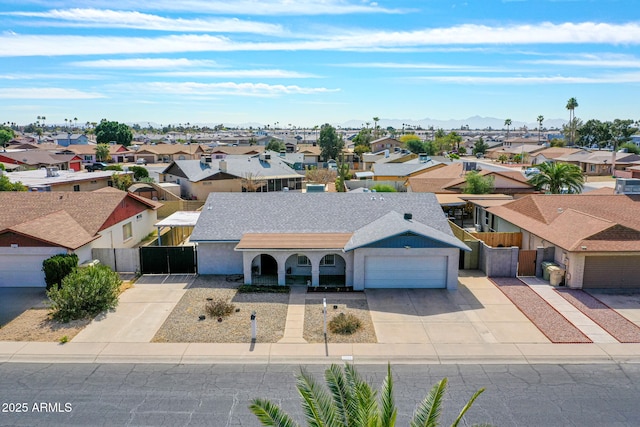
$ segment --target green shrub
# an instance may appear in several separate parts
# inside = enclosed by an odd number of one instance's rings
[[[290,293],[290,286],[284,286],[276,285],[278,286],[258,285],[241,285],[238,289],[238,293]]]
[[[101,265],[77,269],[64,278],[61,285],[55,285],[46,293],[51,301],[51,313],[53,318],[63,322],[83,318],[92,317],[103,311],[114,308],[117,304],[119,287],[122,283],[117,273],[113,272],[109,267]]]
[[[57,254],[43,261],[43,269],[45,276],[46,290],[50,289],[55,285],[61,283],[64,278],[74,270],[75,270],[78,264],[78,256],[75,254]]]
[[[209,316],[218,318],[227,316],[234,312],[235,306],[225,300],[221,299],[216,300],[208,301],[205,306],[205,310]]]
[[[149,177],[149,173],[147,169],[143,167],[139,166],[132,166],[128,169],[134,174],[134,180],[139,181],[144,178],[148,178]]]
[[[332,319],[329,323],[329,327],[330,331],[337,334],[346,335],[350,335],[354,333],[359,330],[362,325],[361,321],[354,315],[350,313],[345,315],[344,313],[340,313]]]
[[[122,166],[118,164],[113,164],[105,167],[104,170],[122,171],[123,171]]]
[[[389,185],[382,184],[378,184],[371,187],[371,190],[375,190],[377,192],[397,192],[397,191],[393,186]]]

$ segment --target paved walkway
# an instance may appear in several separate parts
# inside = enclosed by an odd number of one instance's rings
[[[303,340],[304,300],[310,298],[322,298],[323,295],[307,294],[304,287],[292,289],[285,334],[281,342],[226,344],[202,343],[149,343],[151,339],[191,283],[192,277],[142,277],[134,288],[125,292],[117,309],[94,321],[68,344],[44,342],[0,342],[0,362],[53,362],[208,363],[325,363],[353,360],[357,363],[495,363],[609,363],[640,362],[640,344],[623,344],[612,342],[583,319],[573,317],[580,328],[588,330],[595,342],[591,344],[551,344],[502,293],[479,272],[461,272],[459,290],[374,290],[365,292],[379,343],[365,344],[309,344]],[[534,281],[532,287],[567,316],[576,316],[569,308],[550,294],[548,285]],[[624,306],[640,320],[640,309]],[[364,294],[351,294],[361,299]],[[326,294],[329,302],[333,294]]]

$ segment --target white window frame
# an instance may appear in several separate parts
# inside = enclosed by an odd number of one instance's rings
[[[297,265],[300,266],[311,266],[311,262],[309,258],[305,255],[301,254],[297,254]]]
[[[133,227],[132,222],[128,222],[124,224],[123,224],[122,228],[123,236],[123,242],[129,240],[133,238]]]
[[[327,254],[322,258],[320,262],[320,266],[335,266],[335,254]],[[331,260],[329,263],[328,260]]]

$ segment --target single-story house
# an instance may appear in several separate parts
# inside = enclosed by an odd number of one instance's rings
[[[370,142],[371,151],[375,153],[381,151],[386,150],[390,150],[390,152],[394,152],[396,148],[401,148],[405,145],[398,140],[394,138],[387,137],[383,137],[377,139]]]
[[[640,199],[640,195],[622,194],[609,195],[585,193],[572,195],[530,195],[499,206],[486,207],[487,221],[495,232],[522,232],[522,249],[529,250],[540,248],[553,252],[553,261],[566,270],[566,285],[572,288],[640,288]]]
[[[133,172],[115,171],[95,171],[90,173],[85,171],[74,172],[74,171],[57,170],[57,168],[42,168],[44,169],[11,172],[6,174],[11,182],[20,182],[24,185],[31,191],[93,191],[107,187],[113,187],[113,175],[127,174],[132,176]]]
[[[265,146],[256,145],[246,146],[234,146],[223,145],[215,147],[209,151],[213,159],[223,159],[229,155],[254,155],[262,153],[265,151]]]
[[[158,144],[154,145],[143,145],[135,152],[134,157],[135,161],[142,159],[149,163],[168,163],[177,160],[191,160],[201,158],[199,157],[205,153],[205,147],[198,144]]]
[[[89,141],[87,136],[83,134],[62,133],[53,136],[54,141],[59,145],[65,147],[72,145],[77,145],[88,144]]]
[[[242,192],[247,191],[270,192],[289,190],[301,190],[303,177],[278,157],[263,153],[256,156],[228,156],[223,159],[214,159],[209,155],[203,155],[200,160],[177,160],[170,164],[161,174],[161,182],[174,182],[180,185],[182,198],[204,200],[212,192]]]
[[[375,288],[442,288],[453,289],[457,287],[460,250],[471,250],[454,236],[445,215],[433,194],[383,193],[298,193],[285,192],[270,194],[210,193],[190,239],[198,245],[198,274],[242,274],[246,284],[263,283],[267,279],[282,286],[298,279],[312,287],[328,283],[352,287],[356,290]]]
[[[87,144],[83,145],[71,145],[67,147],[60,147],[60,153],[72,153],[81,157],[84,163],[90,163],[97,162],[96,153],[97,144]],[[116,163],[122,163],[133,160],[133,152],[131,149],[119,144],[108,144],[109,150],[109,155],[112,161]],[[103,159],[104,161],[108,159]]]
[[[465,169],[465,163],[457,162],[438,168],[429,169],[418,175],[410,177],[407,181],[407,191],[414,192],[431,192],[439,194],[454,193],[463,193],[466,184],[465,175],[470,172]],[[477,172],[482,176],[489,176],[494,178],[494,189],[493,193],[506,194],[529,194],[535,192],[535,187],[529,183],[527,178],[519,171],[501,171],[481,170]]]
[[[408,179],[426,172],[427,171],[440,168],[445,166],[445,163],[440,162],[431,158],[426,159],[418,158],[413,159],[402,163],[374,163],[372,170],[374,174],[374,181],[398,181],[404,183]]]
[[[56,167],[61,170],[73,170],[78,171],[82,170],[82,158],[74,154],[57,154],[42,150],[26,150],[22,151],[12,151],[0,152],[0,162],[18,165],[25,170],[34,169],[38,169],[44,167]]]
[[[531,155],[531,164],[533,165],[556,161],[559,158],[573,154],[583,151],[586,153],[589,151],[578,148],[558,147],[550,147]]]
[[[135,246],[151,232],[157,219],[156,211],[162,204],[111,188],[107,188],[92,192],[0,192],[0,240],[0,287],[30,286],[45,287],[42,262],[53,255],[61,253],[77,253],[80,263],[92,260],[92,248],[129,248]]]

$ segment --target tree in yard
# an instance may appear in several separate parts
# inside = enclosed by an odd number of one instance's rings
[[[350,176],[350,171],[349,166],[344,160],[342,155],[340,159],[337,166],[337,176],[335,182],[336,192],[346,192],[346,182]]]
[[[380,134],[379,133],[379,127],[378,123],[380,119],[376,116],[377,117],[373,117],[374,125],[374,137],[375,139],[379,138]]]
[[[101,143],[103,144],[97,144],[95,149],[96,155],[96,160],[99,162],[107,161],[109,158],[109,145],[107,144]]]
[[[247,172],[241,180],[243,190],[247,192],[256,192],[260,189],[266,184],[266,180],[258,174],[250,172]]]
[[[425,148],[426,148],[425,144],[420,138],[420,137],[414,134],[409,134],[405,135],[402,135],[399,140],[405,145],[406,149],[416,154],[424,153],[426,152]],[[427,153],[430,154],[432,153]]]
[[[475,155],[480,154],[484,154],[489,147],[489,145],[485,143],[482,137],[480,137],[475,143],[472,152]]]
[[[550,146],[553,147],[565,147],[566,145],[566,140],[557,138],[553,138],[550,142]]]
[[[502,154],[496,159],[500,162],[504,164],[504,163],[508,161],[508,156],[506,154]]]
[[[568,145],[574,145],[576,136],[584,124],[580,118],[574,117],[570,122],[564,125],[562,131],[564,135],[566,140],[568,141]]]
[[[387,373],[379,391],[375,390],[362,378],[353,365],[347,363],[343,368],[333,363],[325,372],[326,388],[321,386],[311,374],[303,367],[297,377],[296,387],[301,398],[301,402],[306,423],[310,426],[377,427],[395,427],[397,413],[393,392],[393,381],[390,364]],[[438,426],[441,414],[443,401],[448,380],[445,378],[433,386],[425,398],[418,406],[411,421],[411,426]],[[264,426],[296,427],[300,425],[279,406],[266,399],[254,399],[249,408]],[[479,389],[467,402],[452,425],[456,427],[477,398],[485,389]]]
[[[638,154],[640,154],[640,147],[639,147],[635,144],[631,142],[627,142],[623,144],[618,148],[626,150],[627,153]]]
[[[286,148],[285,143],[276,139],[271,139],[267,145],[266,144],[265,150],[269,150],[274,151],[279,153],[281,151],[286,151]]]
[[[6,151],[6,144],[14,137],[14,133],[12,129],[6,127],[2,127],[1,129],[0,127],[0,145],[2,145],[3,149],[3,151]]]
[[[130,146],[133,136],[131,129],[126,124],[113,121],[108,121],[104,119],[95,127],[96,140],[98,144],[103,143],[108,144],[112,142],[126,146]]]
[[[111,177],[113,182],[114,187],[123,191],[128,191],[128,188],[133,184],[133,180],[130,174],[127,174],[114,172]]]
[[[382,184],[378,184],[373,186],[369,189],[378,192],[397,192],[396,188],[390,185]]]
[[[327,123],[327,124],[322,125],[319,138],[319,144],[321,151],[321,157],[326,161],[337,158],[344,146],[344,142],[340,135],[339,137],[334,127]]]
[[[9,179],[5,174],[1,174],[3,175],[0,175],[0,191],[27,191],[27,187],[25,186],[20,182],[18,182],[12,183]]]
[[[576,130],[575,126],[571,125],[574,123],[575,115],[575,109],[579,106],[576,98],[572,97],[567,101],[566,108],[569,112],[569,126],[573,126],[570,129],[569,145],[573,145],[575,141]]]
[[[494,176],[484,176],[476,171],[470,171],[465,177],[465,184],[463,188],[463,193],[468,194],[487,194],[492,193],[495,187],[495,181]]]
[[[544,120],[544,116],[543,115],[539,115],[537,118],[538,126],[538,142],[540,145],[541,141],[541,135],[542,125]]]
[[[584,182],[584,178],[580,167],[572,164],[556,162],[550,163],[545,162],[538,166],[540,173],[533,176],[528,182],[534,186],[539,190],[544,190],[549,193],[553,194],[570,193],[581,193]]]
[[[512,120],[510,118],[506,118],[508,119],[505,119],[504,124],[507,128],[507,134],[506,138],[508,141],[509,137],[509,133],[510,127],[512,123]]]
[[[313,167],[305,172],[305,176],[307,180],[313,182],[321,184],[327,184],[336,180],[337,174],[335,170],[329,169],[320,169]]]
[[[147,169],[145,167],[139,166],[132,166],[131,165],[130,170],[134,175],[134,180],[136,181],[140,181],[145,178],[149,178],[149,173]]]

